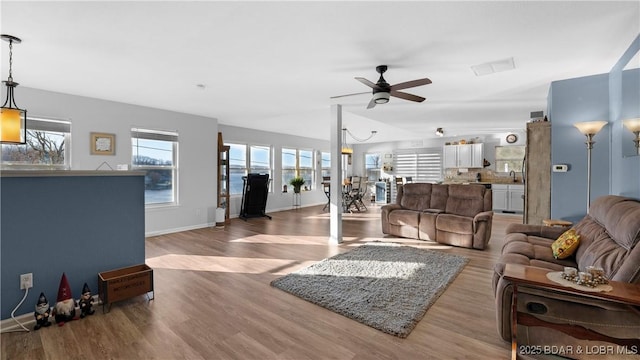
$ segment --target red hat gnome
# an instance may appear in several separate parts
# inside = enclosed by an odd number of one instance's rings
[[[64,325],[64,323],[73,320],[75,317],[75,302],[73,298],[69,284],[65,273],[63,273],[61,279],[60,283],[57,297],[57,301],[54,310],[54,315],[56,323],[60,326]]]

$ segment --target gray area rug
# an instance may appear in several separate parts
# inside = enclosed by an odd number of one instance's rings
[[[468,261],[465,257],[389,243],[370,243],[324,260],[305,268],[272,281],[271,285],[301,298],[384,332],[403,338],[407,337],[426,312],[462,270]]]

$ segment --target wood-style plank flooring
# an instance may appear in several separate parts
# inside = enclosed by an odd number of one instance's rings
[[[1,359],[329,359],[508,359],[511,346],[499,337],[496,330],[494,299],[491,286],[492,268],[501,248],[505,226],[512,222],[521,222],[521,217],[495,215],[489,248],[483,251],[451,247],[415,240],[386,237],[381,233],[379,206],[370,206],[367,213],[347,214],[343,217],[344,244],[328,245],[329,215],[318,206],[272,213],[273,219],[255,218],[246,221],[234,219],[224,228],[207,228],[153,237],[146,239],[147,264],[154,269],[155,300],[148,302],[144,296],[114,304],[110,312],[104,315],[101,306],[96,306],[96,314],[61,326],[53,326],[28,333],[8,333],[1,336]],[[271,287],[270,280],[369,241],[389,241],[467,256],[471,261],[405,340],[391,336]]]

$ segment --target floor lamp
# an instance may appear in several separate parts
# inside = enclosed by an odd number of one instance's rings
[[[587,146],[587,201],[586,205],[588,214],[589,210],[590,203],[591,185],[591,151],[595,142],[593,138],[607,123],[607,121],[591,121],[587,122],[578,122],[573,125],[583,134],[587,137],[587,141],[585,143]]]
[[[634,139],[633,141],[636,148],[636,152],[639,156],[640,154],[640,118],[637,118],[633,119],[628,119],[623,121],[623,124],[628,130],[634,134]]]

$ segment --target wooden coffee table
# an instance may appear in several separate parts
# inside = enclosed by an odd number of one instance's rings
[[[567,287],[549,280],[546,275],[550,270],[511,264],[506,264],[503,277],[513,283],[512,307],[512,360],[517,360],[518,349],[516,336],[518,324],[529,326],[540,326],[555,329],[578,339],[604,341],[631,348],[640,348],[640,339],[636,338],[628,339],[613,338],[578,325],[553,323],[545,321],[526,313],[518,312],[517,307],[517,288],[521,285],[539,288],[551,289],[576,295],[610,301],[635,306],[640,306],[640,285],[613,281],[609,282],[613,289],[608,292],[589,292]]]

